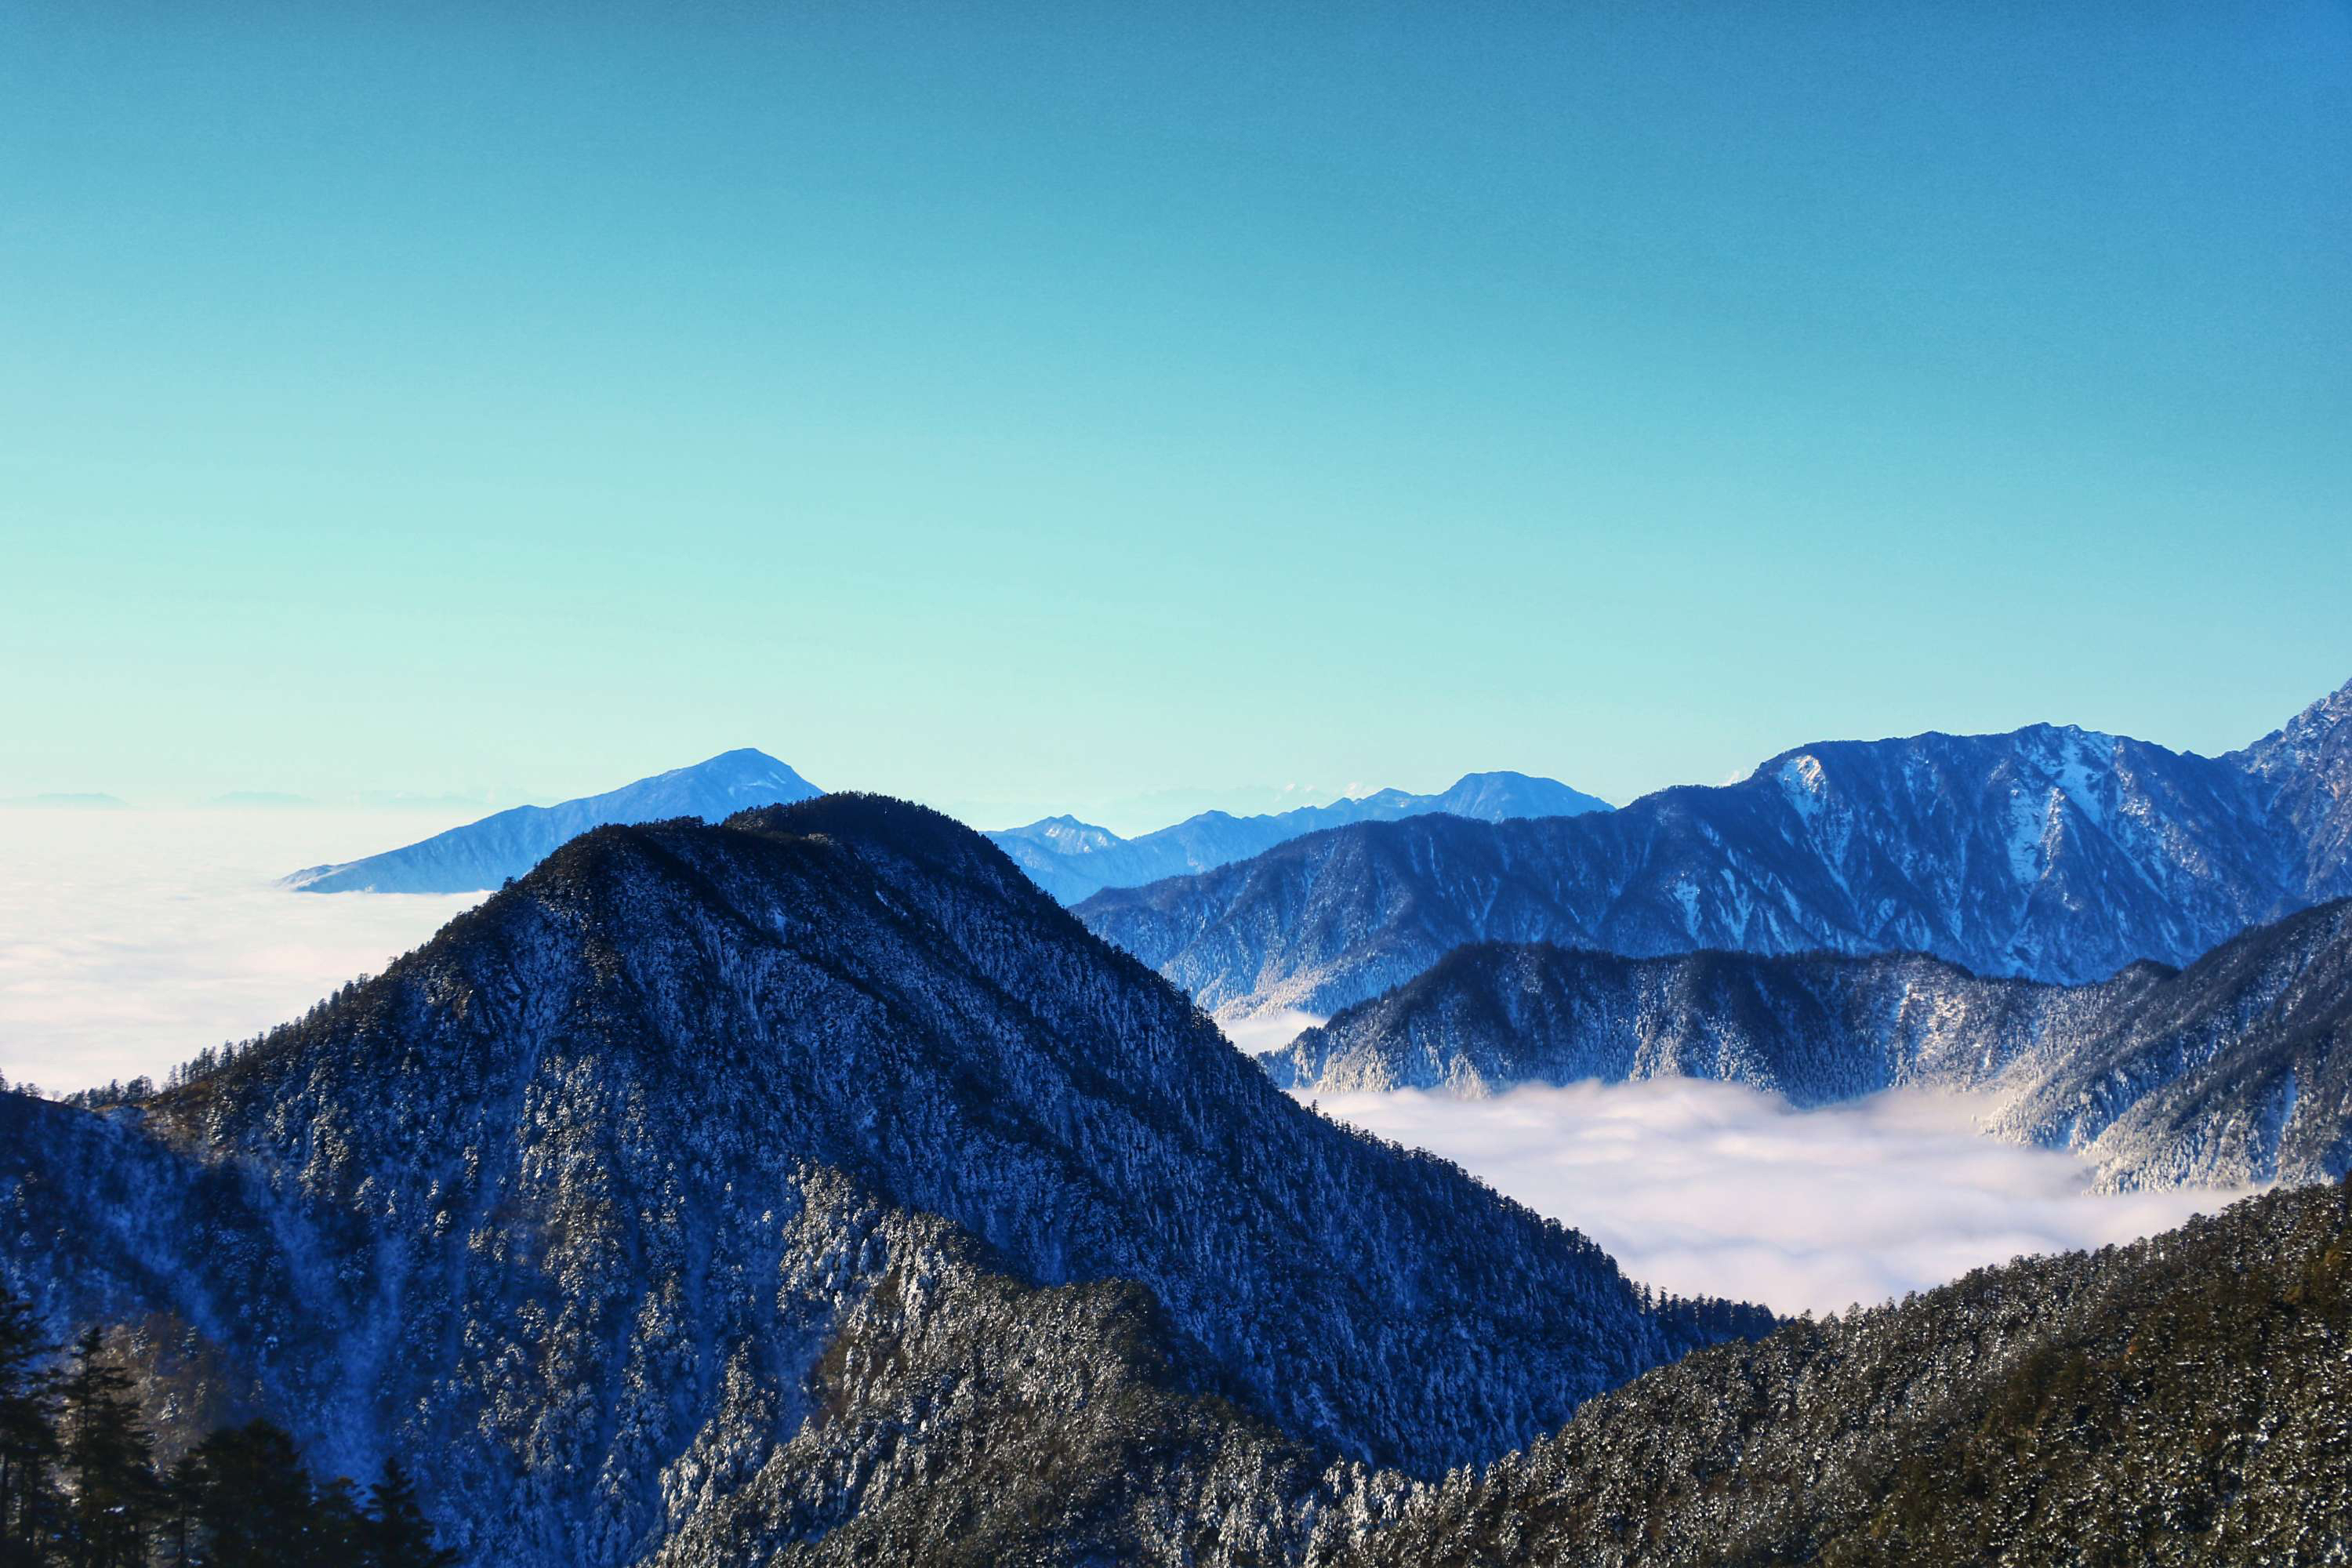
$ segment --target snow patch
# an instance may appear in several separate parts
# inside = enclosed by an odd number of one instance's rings
[[[1827,784],[1824,770],[1816,757],[1805,754],[1788,759],[1780,768],[1778,776],[1785,796],[1793,810],[1809,821],[1818,816],[1827,806]]]

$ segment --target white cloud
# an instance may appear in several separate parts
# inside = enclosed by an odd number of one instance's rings
[[[1972,1102],[1959,1096],[1899,1090],[1810,1112],[1742,1086],[1672,1079],[1634,1084],[1522,1088],[1486,1100],[1467,1100],[1414,1091],[1321,1098],[1325,1113],[1453,1160],[1532,1207],[1585,1231],[1634,1277],[1672,1290],[1759,1300],[1785,1312],[1874,1303],[2012,1257],[2123,1242],[2175,1226],[2192,1213],[2215,1211],[2242,1193],[2207,1190],[2101,1196],[2084,1191],[2089,1168],[2065,1153],[2002,1143],[1974,1132]]]
[[[0,1073],[57,1090],[144,1073],[158,1076],[203,1047],[285,1021],[359,973],[379,971],[482,895],[291,894],[271,884],[287,871],[404,845],[479,814],[383,810],[222,810],[73,812],[0,809]]]
[[[1272,1012],[1235,1017],[1218,1017],[1218,1025],[1229,1041],[1244,1052],[1253,1055],[1289,1045],[1303,1031],[1328,1021],[1323,1016],[1295,1009],[1283,1009]]]

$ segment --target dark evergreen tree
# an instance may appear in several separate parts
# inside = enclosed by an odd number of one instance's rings
[[[157,1551],[163,1568],[191,1568],[204,1561],[198,1552],[198,1502],[204,1477],[203,1463],[194,1453],[183,1455],[164,1479],[165,1504],[157,1532]]]
[[[0,1568],[17,1568],[43,1562],[57,1526],[58,1502],[56,1474],[58,1443],[55,1419],[56,1384],[44,1364],[51,1350],[27,1301],[0,1286]]]
[[[309,1477],[289,1434],[265,1420],[213,1433],[192,1452],[186,1476],[195,1563],[264,1565],[306,1563],[308,1543],[314,1539],[315,1508]]]
[[[457,1561],[456,1552],[436,1546],[413,1482],[396,1458],[386,1461],[381,1479],[370,1489],[371,1512],[366,1523],[366,1563],[373,1568],[448,1568]]]
[[[349,1568],[364,1562],[373,1521],[362,1510],[350,1478],[338,1476],[319,1486],[312,1496],[307,1528],[289,1560],[307,1568]]]
[[[61,1468],[71,1496],[66,1517],[65,1561],[75,1568],[146,1568],[149,1544],[165,1509],[162,1485],[154,1470],[152,1438],[132,1392],[133,1379],[107,1354],[101,1331],[92,1327],[79,1337],[59,1389],[62,1397]]]

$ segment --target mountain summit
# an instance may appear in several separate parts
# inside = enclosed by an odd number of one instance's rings
[[[596,827],[692,816],[716,822],[747,808],[806,800],[824,794],[787,765],[756,749],[740,748],[607,792],[548,806],[517,806],[405,847],[350,862],[310,868],[286,878],[284,885],[297,891],[450,893],[490,889],[524,874],[564,842]]]

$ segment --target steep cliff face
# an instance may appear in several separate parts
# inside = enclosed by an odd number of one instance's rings
[[[1099,894],[1079,906],[1080,918],[1222,1014],[1241,1015],[1290,1006],[1325,1015],[1405,981],[1455,947],[1477,942],[1547,942],[1643,957],[1710,948],[1766,953],[1925,952],[1981,973],[2078,984],[2103,978],[2138,959],[2183,963],[2244,928],[2344,892],[2352,831],[2344,763],[2352,696],[2339,692],[2251,752],[2212,760],[2104,734],[2040,725],[2005,735],[1829,743],[1784,753],[1733,786],[1670,789],[1604,816],[1486,824],[1443,816],[1351,826],[1307,837],[1206,874]]]
[[[1317,1092],[1420,1088],[1484,1095],[1520,1082],[1692,1077],[1746,1083],[1810,1107],[1897,1086],[1987,1090],[1986,1128],[2015,1140],[2072,1149],[2095,1163],[2105,1188],[2336,1180],[2352,1166],[2352,901],[2336,901],[2240,935],[2181,971],[2138,963],[2106,981],[2076,988],[1983,977],[1921,954],[1773,957],[1714,952],[1639,961],[1539,944],[1467,946],[1392,992],[1346,1010],[1262,1059],[1280,1085]]]
[[[2052,1034],[2029,1061],[2005,1077],[1990,1128],[2018,1139],[2073,1148],[2098,1165],[2102,1185],[2112,1189],[2191,1184],[2297,1184],[2342,1178],[2352,1167],[2352,900],[2338,900],[2246,932],[2180,972],[2138,991],[2098,994],[2096,1010]]]
[[[604,829],[574,842],[372,984],[217,1074],[145,1106],[100,1116],[15,1098],[0,1108],[0,1216],[7,1268],[56,1317],[148,1322],[206,1346],[207,1400],[268,1410],[297,1429],[325,1467],[365,1474],[386,1447],[413,1455],[459,1543],[483,1563],[628,1563],[761,1479],[780,1500],[744,1529],[821,1531],[928,1438],[902,1403],[882,1323],[910,1323],[1017,1360],[1026,1308],[991,1329],[960,1308],[1005,1289],[1074,1289],[1054,1310],[1118,1315],[1088,1282],[1128,1281],[1150,1305],[1151,1351],[1070,1377],[1160,1365],[1153,1399],[1227,1400],[1265,1439],[1425,1472],[1491,1457],[1558,1424],[1583,1398],[1758,1315],[1653,1312],[1591,1244],[1492,1194],[1448,1165],[1355,1136],[1296,1107],[1171,988],[1088,934],[980,837],[917,807],[842,795],[732,819]]]
[[[2315,899],[2352,896],[2352,683],[2312,705],[2278,731],[2225,760],[2243,768],[2255,781],[2266,815],[2280,825],[2304,850],[2300,875]]]

